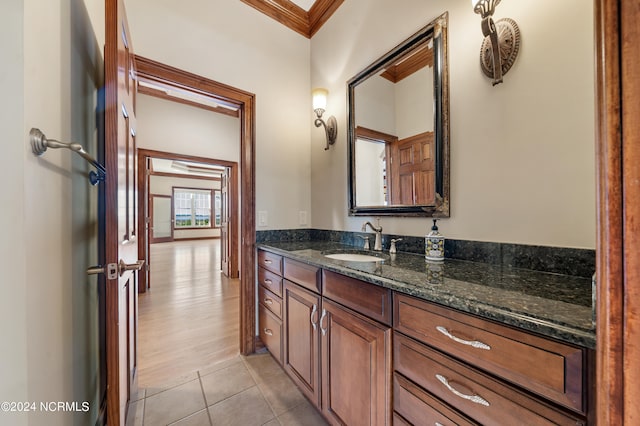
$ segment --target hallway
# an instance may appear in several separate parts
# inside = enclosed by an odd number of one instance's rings
[[[151,246],[151,289],[139,296],[138,359],[139,371],[138,396],[132,398],[127,419],[128,426],[189,425],[325,425],[324,421],[267,352],[246,357],[239,355],[238,311],[239,307],[239,281],[225,278],[219,269],[219,239],[155,244]]]
[[[239,281],[226,278],[220,271],[220,240],[197,240],[156,244],[151,245],[151,288],[139,297],[138,355],[140,388],[153,388],[209,365],[235,357],[238,353],[239,331]]]

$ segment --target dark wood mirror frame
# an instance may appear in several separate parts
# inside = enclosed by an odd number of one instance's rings
[[[448,12],[445,12],[426,26],[391,50],[348,81],[348,155],[349,215],[372,216],[370,215],[402,216],[450,217],[449,204],[450,193],[449,170],[449,97],[448,56],[447,28],[448,24]],[[424,42],[433,38],[434,112],[435,180],[435,202],[430,204],[367,206],[357,206],[356,191],[356,158],[355,151],[357,136],[357,129],[355,105],[355,88],[369,78],[379,74]]]

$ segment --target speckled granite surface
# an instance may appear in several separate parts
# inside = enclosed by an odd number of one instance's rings
[[[557,339],[566,342],[595,349],[595,331],[592,320],[592,303],[591,280],[588,278],[522,269],[503,265],[448,259],[439,264],[427,263],[422,255],[400,252],[393,257],[386,252],[381,254],[385,259],[381,262],[355,262],[330,259],[324,256],[327,252],[354,251],[353,246],[328,241],[260,242],[257,247],[309,264],[382,286],[406,294]]]

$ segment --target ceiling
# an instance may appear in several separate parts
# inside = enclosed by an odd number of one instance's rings
[[[216,179],[220,179],[222,174],[225,170],[225,166],[217,166],[201,163],[167,159],[159,158],[151,158],[151,171],[155,174],[186,175],[183,177],[204,177]]]
[[[310,39],[339,7],[345,0],[240,0],[291,29]]]

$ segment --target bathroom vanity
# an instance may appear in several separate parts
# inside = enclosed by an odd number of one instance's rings
[[[572,424],[591,424],[593,416],[594,353],[595,341],[591,304],[591,287],[589,279],[465,261],[447,260],[439,264],[427,264],[422,256],[406,253],[390,254],[368,251],[367,256],[380,256],[380,261],[339,260],[325,255],[338,253],[359,254],[352,248],[333,242],[269,242],[258,246],[259,335],[265,345],[307,397],[332,424]]]

